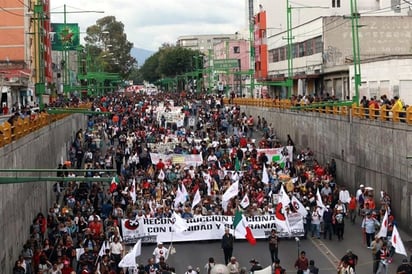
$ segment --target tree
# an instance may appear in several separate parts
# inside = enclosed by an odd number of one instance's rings
[[[153,83],[163,78],[172,78],[189,73],[193,73],[197,71],[200,76],[200,70],[203,66],[203,55],[200,51],[196,51],[178,46],[173,46],[169,44],[163,44],[159,51],[147,59],[140,70],[142,76],[145,80]]]
[[[87,35],[84,39],[86,43],[86,49],[91,57],[92,62],[94,63],[94,67],[91,69],[112,73],[119,73],[124,79],[128,76],[133,68],[137,63],[135,59],[131,55],[131,50],[134,44],[127,40],[127,36],[124,32],[124,26],[122,22],[118,22],[114,16],[107,16],[97,20],[95,25],[88,27],[86,31]]]

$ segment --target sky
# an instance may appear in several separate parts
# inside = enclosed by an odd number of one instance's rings
[[[188,35],[211,34],[232,34],[245,28],[246,9],[244,0],[69,0],[51,0],[51,15],[52,23],[64,23],[63,11],[66,4],[66,23],[79,23],[81,33],[85,32],[88,26],[94,25],[98,19],[108,16],[115,16],[117,21],[123,22],[128,41],[133,43],[134,47],[146,49],[156,52],[163,43],[175,44],[179,36]],[[105,13],[97,13],[102,11]]]

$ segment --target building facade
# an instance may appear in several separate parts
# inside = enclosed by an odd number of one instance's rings
[[[52,79],[51,53],[50,38],[50,9],[49,0],[44,0],[40,2],[27,0],[23,1],[3,0],[0,15],[2,19],[2,28],[0,28],[0,77],[1,107],[8,109],[18,109],[24,106],[30,105],[32,106],[39,103],[39,93],[43,96],[47,93],[47,85]],[[40,93],[35,89],[40,87]],[[43,85],[36,85],[41,82]]]
[[[262,0],[260,8],[256,15],[261,15],[263,10],[266,14],[266,35],[257,46],[266,42],[268,54],[268,72],[265,84],[268,88],[270,96],[278,96],[284,98],[291,95],[303,95],[330,96],[340,100],[352,99],[356,93],[354,77],[351,73],[354,61],[354,42],[352,38],[351,1],[327,0],[317,0],[311,1],[310,6],[306,3],[283,1],[274,4],[269,1]],[[408,101],[412,101],[406,93],[410,85],[408,81],[412,78],[407,73],[403,73],[403,80],[391,73],[385,75],[385,80],[379,81],[375,79],[370,83],[362,74],[366,72],[363,67],[370,69],[376,61],[378,65],[386,64],[390,66],[395,62],[399,62],[404,65],[409,64],[410,52],[408,48],[411,40],[411,15],[409,3],[395,0],[365,0],[358,3],[359,22],[356,28],[359,34],[359,47],[361,67],[361,83],[358,96],[374,97],[382,93],[398,95]],[[291,94],[288,94],[286,87],[278,84],[284,82],[289,78],[292,78]],[[287,29],[287,17],[288,11],[290,16],[290,29]],[[289,30],[291,34],[290,46],[286,38]],[[255,20],[255,29],[260,27]],[[289,56],[289,45],[291,49]]]

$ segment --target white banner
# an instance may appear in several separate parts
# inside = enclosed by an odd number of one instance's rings
[[[234,216],[211,215],[213,216],[203,216],[185,220],[189,226],[187,230],[182,232],[175,232],[174,227],[174,218],[144,218],[132,221],[125,219],[122,220],[122,236],[124,241],[128,243],[136,242],[138,238],[142,238],[142,242],[152,241],[155,237],[157,241],[166,242],[174,241],[177,242],[207,240],[220,240],[224,232],[225,227],[230,227],[234,234],[232,225]],[[255,239],[263,239],[268,237],[272,229],[277,229],[274,215],[257,216],[246,217]],[[279,237],[288,237],[303,236],[304,233],[302,216],[298,215],[294,216],[289,217],[290,226],[292,233],[290,234],[280,231]],[[238,239],[245,239],[244,235],[234,235]]]
[[[259,156],[263,151],[265,153],[267,157],[269,162],[276,162],[280,164],[286,162],[287,157],[292,163],[293,157],[293,146],[286,146],[282,147],[276,148],[256,149]],[[241,150],[246,151],[246,148]]]
[[[150,153],[150,156],[152,164],[157,164],[159,161],[159,159],[162,159],[166,166],[167,167],[173,164],[178,164],[181,166],[198,166],[202,164],[203,162],[202,155],[200,154],[190,154],[186,155],[180,154],[169,154],[169,155],[158,153]]]

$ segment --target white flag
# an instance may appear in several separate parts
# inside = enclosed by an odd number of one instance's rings
[[[189,196],[189,195],[186,188],[184,184],[182,182],[181,186],[182,190],[181,190],[185,200],[184,201],[185,203],[186,201]]]
[[[403,243],[399,234],[396,226],[393,226],[393,230],[391,238],[391,242],[393,247],[395,248],[395,252],[399,254],[401,254],[407,256],[407,253]]]
[[[286,192],[285,191],[283,186],[282,184],[278,194],[279,195],[279,199],[275,212],[275,223],[278,231],[290,234],[291,232],[290,226],[289,224],[288,215],[286,212],[286,207],[288,207],[290,203],[290,199]]]
[[[376,236],[380,238],[381,237],[387,238],[388,222],[388,212],[386,209],[385,214],[382,220],[380,229],[377,235]]]
[[[106,249],[110,249],[109,243],[108,241],[104,241],[102,245],[98,255],[101,257],[106,254]]]
[[[134,205],[136,201],[136,182],[134,177],[132,183],[130,190],[129,191],[129,192],[133,202]]]
[[[158,178],[159,180],[164,181],[165,177],[165,172],[164,174],[163,169],[161,169],[159,173]]]
[[[192,210],[201,200],[201,198],[199,189],[198,188],[194,196],[192,203]]]
[[[84,248],[76,248],[76,260],[78,261],[80,260],[80,256],[84,253],[85,253],[85,252]]]
[[[291,201],[292,205],[297,212],[303,216],[301,217],[306,217],[307,213],[308,213],[303,204],[293,195]]]
[[[139,239],[130,252],[125,255],[119,263],[118,266],[121,267],[135,267],[136,265],[136,257],[140,256],[141,254],[141,239]]]
[[[246,193],[240,203],[240,206],[243,208],[247,208],[249,206],[250,202],[249,197],[248,199],[248,194]]]
[[[186,220],[181,217],[180,215],[176,214],[176,212],[173,212],[172,217],[173,221],[173,227],[175,231],[180,233],[186,230],[189,226],[186,221]]]
[[[225,211],[227,210],[227,206],[229,202],[230,199],[238,195],[239,189],[239,183],[238,181],[234,183],[225,191],[225,192],[222,196],[222,206]]]
[[[184,196],[179,187],[177,187],[176,196],[174,202],[174,206],[176,209],[179,205],[179,203],[184,203],[185,201],[185,200]]]
[[[317,206],[322,208],[322,210],[326,208],[324,204],[323,205],[323,201],[319,191],[319,188],[317,188],[316,196],[316,200]]]
[[[252,273],[257,274],[269,274],[273,273],[272,271],[272,267],[270,264],[269,266],[261,270],[256,270]]]
[[[264,184],[268,184],[269,182],[269,176],[267,171],[266,166],[264,163],[263,165],[262,177],[262,181]]]
[[[211,183],[212,179],[210,175],[211,174],[205,173],[203,174],[203,178],[207,186],[207,195],[210,196],[212,191]]]
[[[284,209],[289,206],[289,205],[291,201],[289,197],[284,188],[283,184],[282,184],[280,189],[279,192],[279,202],[283,203],[282,204],[283,209]]]

